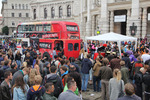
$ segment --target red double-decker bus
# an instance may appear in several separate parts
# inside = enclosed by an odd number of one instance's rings
[[[76,23],[72,22],[60,21],[50,21],[46,22],[36,22],[20,23],[17,28],[17,37],[20,38],[30,38],[30,45],[36,48],[41,54],[42,52],[43,58],[44,56],[48,57],[52,57],[53,48],[55,47],[57,48],[57,52],[56,50],[57,54],[60,50],[62,48],[64,52],[64,54],[67,58],[72,57],[76,58],[79,56],[80,46],[80,41],[81,43],[80,36],[80,32],[79,27]]]

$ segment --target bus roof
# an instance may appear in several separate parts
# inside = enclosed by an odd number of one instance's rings
[[[78,25],[74,22],[70,22],[64,21],[47,21],[45,22],[27,22],[17,24],[19,25],[27,25],[40,24],[53,24],[58,23],[68,25],[66,24],[71,25]]]

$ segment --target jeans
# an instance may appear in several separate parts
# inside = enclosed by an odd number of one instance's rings
[[[21,61],[20,60],[16,60],[16,62],[18,67],[16,68],[19,70],[21,65]]]
[[[93,77],[92,73],[93,73],[92,67],[89,72],[90,76],[90,82],[92,79],[92,75]]]
[[[94,91],[95,91],[99,92],[100,90],[100,81],[99,77],[95,76],[93,76],[93,85]],[[97,83],[97,90],[96,87],[96,81]]]
[[[89,74],[83,74],[82,72],[82,88],[81,86],[82,90],[86,91],[87,89],[88,80],[89,78]]]

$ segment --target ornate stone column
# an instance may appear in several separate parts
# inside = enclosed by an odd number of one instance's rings
[[[114,30],[114,11],[109,12],[111,13],[110,16],[110,32],[113,32]]]
[[[142,25],[142,38],[144,38],[147,32],[146,28],[147,30],[147,7],[145,7],[143,8],[143,12]]]
[[[88,0],[87,3],[87,18],[86,31],[86,36],[91,36],[91,19],[90,6],[91,5],[90,2],[92,0]]]
[[[129,36],[130,36],[130,26],[129,22],[131,15],[131,10],[129,8],[127,11],[127,21],[126,25],[127,25],[126,31],[126,35]]]
[[[100,21],[99,24],[100,29],[101,27],[101,31],[102,35],[103,33],[107,33],[109,29],[109,24],[108,23],[109,21],[108,17],[109,13],[108,15],[107,2],[107,0],[101,0],[101,13],[100,11],[101,15]]]

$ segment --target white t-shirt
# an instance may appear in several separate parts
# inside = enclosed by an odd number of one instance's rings
[[[144,62],[150,59],[150,55],[148,54],[144,54],[140,57],[142,58],[144,63],[146,63]]]

